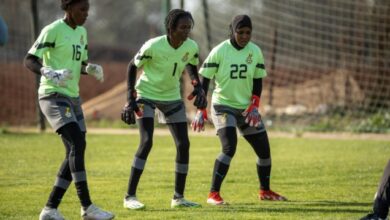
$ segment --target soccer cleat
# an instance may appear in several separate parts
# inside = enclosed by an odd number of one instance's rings
[[[287,201],[287,198],[276,193],[271,190],[260,190],[259,194],[259,198],[262,200],[279,201]]]
[[[46,207],[44,208],[43,208],[40,214],[39,219],[40,220],[65,220],[61,213],[60,213],[58,209]]]
[[[360,220],[387,220],[387,218],[380,218],[377,214],[373,213],[371,213],[361,218]]]
[[[140,209],[144,209],[145,207],[145,205],[143,203],[139,202],[137,198],[135,196],[131,196],[124,199],[124,201],[123,206],[124,204],[124,208],[135,210]]]
[[[208,196],[207,203],[213,205],[225,205],[228,203],[225,203],[223,199],[221,197],[219,193],[220,192],[210,192]]]
[[[103,210],[92,204],[85,210],[82,207],[81,210],[81,215],[84,220],[109,220],[114,219],[115,215],[110,212]]]
[[[171,208],[183,208],[187,207],[192,208],[196,208],[201,207],[201,205],[197,203],[189,201],[183,198],[178,198],[176,199],[172,199],[171,204]]]

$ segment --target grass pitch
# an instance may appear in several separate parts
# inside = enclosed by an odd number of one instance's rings
[[[173,193],[175,148],[171,137],[155,135],[154,146],[149,156],[144,173],[139,184],[137,196],[146,206],[146,210],[134,211],[124,209],[122,203],[127,187],[131,163],[139,141],[138,135],[107,135],[87,134],[86,168],[92,201],[99,206],[116,214],[116,219],[357,219],[371,210],[372,200],[382,173],[390,154],[390,141],[321,139],[307,138],[274,138],[270,135],[273,166],[272,171],[271,188],[289,198],[288,202],[267,202],[257,200],[258,185],[255,162],[256,157],[253,151],[243,138],[239,138],[238,148],[227,176],[223,184],[221,194],[231,205],[224,207],[209,206],[205,203],[210,185],[213,163],[220,149],[218,137],[190,136],[191,148],[190,167],[185,194],[187,199],[201,203],[203,207],[195,209],[170,209],[170,203]],[[0,134],[0,219],[37,219],[48,197],[64,154],[64,150],[60,138],[54,134]],[[59,208],[67,219],[80,219],[80,207],[73,183],[65,196]]]

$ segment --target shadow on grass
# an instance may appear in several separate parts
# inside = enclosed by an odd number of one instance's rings
[[[201,208],[185,209],[147,209],[144,211],[155,212],[175,212],[179,211],[190,212],[197,212],[199,211],[203,213],[218,213],[218,212],[227,214],[230,213],[248,213],[250,212],[255,213],[259,212],[270,213],[305,213],[303,212],[312,213],[358,213],[363,214],[367,212],[366,206],[370,206],[373,204],[367,203],[351,202],[329,201],[308,201],[304,202],[298,201],[276,202],[271,202],[266,201],[258,203],[235,203],[224,206],[210,206],[206,205]]]

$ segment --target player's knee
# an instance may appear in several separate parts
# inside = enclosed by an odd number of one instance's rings
[[[236,150],[236,146],[223,146],[222,152],[227,155],[231,157],[233,157],[235,154]]]

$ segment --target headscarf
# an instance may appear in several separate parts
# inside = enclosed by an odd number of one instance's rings
[[[252,23],[250,17],[247,15],[239,15],[235,16],[229,26],[230,30],[230,40],[234,47],[238,49],[239,50],[243,48],[239,46],[235,40],[234,36],[234,32],[238,29],[244,27],[250,27],[248,28],[252,29]]]

